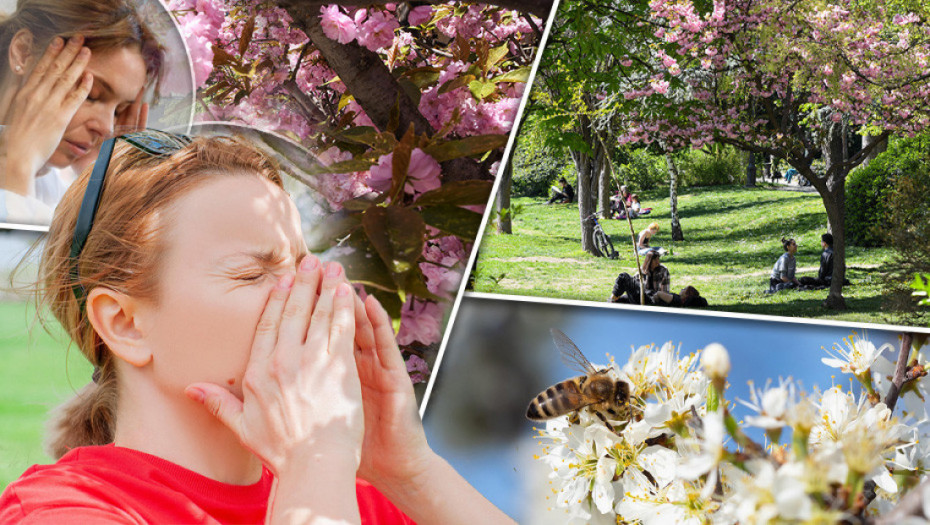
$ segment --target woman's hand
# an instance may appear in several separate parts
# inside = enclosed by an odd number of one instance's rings
[[[418,412],[413,387],[394,335],[390,317],[374,297],[370,295],[364,303],[356,301],[356,350],[355,359],[361,384],[365,419],[365,432],[359,476],[369,481],[383,492],[390,494],[392,489],[411,483],[415,477],[424,472],[433,455],[428,445]]]
[[[83,46],[83,37],[75,36],[66,43],[58,36],[54,39],[22,85],[15,93],[9,106],[4,109],[4,120],[6,127],[0,138],[0,160],[3,172],[2,188],[23,195],[27,195],[36,174],[52,155],[62,140],[65,130],[81,104],[87,97],[93,84],[93,76],[85,70],[91,55],[90,49]]]
[[[118,136],[146,129],[149,110],[149,104],[142,101],[145,93],[145,88],[143,87],[132,104],[127,108],[118,114],[114,126],[114,132],[112,136]],[[97,160],[102,143],[98,143],[89,153],[81,157],[74,163],[73,168],[79,174],[85,169]]]
[[[308,254],[301,263],[295,281],[293,275],[283,276],[272,292],[258,325],[243,383],[243,397],[241,401],[225,388],[210,383],[196,383],[187,388],[188,396],[203,403],[223,423],[280,479],[291,476],[304,478],[315,473],[335,477],[349,475],[352,486],[359,463],[363,433],[362,396],[353,355],[355,328],[354,309],[355,295],[340,265],[331,262],[324,271],[315,257]]]

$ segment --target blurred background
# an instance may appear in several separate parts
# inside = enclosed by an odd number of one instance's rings
[[[533,426],[545,428],[524,418],[530,400],[550,385],[580,374],[564,365],[548,331],[554,326],[566,333],[595,365],[606,365],[610,353],[622,365],[636,346],[674,342],[684,356],[717,341],[730,351],[732,366],[727,399],[749,399],[748,380],[762,388],[768,379],[794,377],[808,393],[816,387],[825,390],[840,381],[848,389],[847,375],[820,363],[825,351],[852,333],[851,328],[680,314],[664,311],[641,311],[610,308],[496,300],[466,296],[462,303],[423,418],[430,445],[491,501],[520,523],[547,524],[565,523],[565,515],[561,510],[547,510],[555,505],[546,465],[532,456],[543,453]],[[897,332],[870,330],[866,335],[877,346],[891,342],[896,352],[899,344]],[[752,411],[739,404],[734,410],[739,419]],[[749,433],[761,443],[761,433]]]

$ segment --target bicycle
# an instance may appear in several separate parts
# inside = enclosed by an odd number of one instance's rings
[[[595,251],[595,255],[599,257],[605,257],[609,259],[619,259],[619,253],[614,248],[612,242],[601,226],[597,216],[603,212],[598,211],[587,217],[584,221],[593,221],[594,225],[593,238]]]

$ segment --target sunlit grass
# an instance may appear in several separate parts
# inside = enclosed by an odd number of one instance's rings
[[[709,300],[711,310],[864,322],[890,322],[881,309],[881,279],[891,253],[890,249],[847,247],[847,276],[854,284],[844,289],[848,309],[840,312],[821,308],[827,290],[789,291],[771,295],[764,294],[772,266],[783,251],[780,241],[781,236],[794,237],[798,243],[798,275],[816,276],[820,253],[820,235],[826,231],[827,217],[819,194],[736,186],[685,189],[679,196],[679,215],[686,241],[671,243],[668,197],[647,194],[642,206],[654,208],[651,215],[633,221],[637,232],[654,219],[662,228],[651,243],[674,252],[662,260],[671,272],[674,291],[693,284]],[[629,228],[625,221],[603,220],[602,225],[621,254],[620,261],[594,257],[581,250],[579,218],[577,205],[546,205],[540,199],[518,198],[513,200],[524,207],[513,223],[514,235],[498,235],[491,229],[486,234],[479,253],[474,285],[475,291],[598,301],[605,301],[618,273],[636,271]]]

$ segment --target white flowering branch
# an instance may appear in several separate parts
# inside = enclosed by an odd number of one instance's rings
[[[670,523],[825,522],[872,523],[880,514],[922,515],[925,500],[930,504],[930,488],[923,482],[930,471],[930,436],[921,436],[928,415],[922,401],[929,392],[919,346],[909,334],[902,337],[902,349],[894,363],[880,356],[892,345],[876,346],[854,333],[844,348],[835,346],[823,363],[851,374],[867,388],[859,397],[836,386],[808,397],[789,379],[750,388],[750,400],[741,402],[755,413],[738,422],[725,395],[730,368],[729,355],[721,345],[710,345],[699,355],[680,356],[672,345],[640,347],[625,364],[612,363],[607,370],[616,380],[627,382],[631,395],[629,419],[613,420],[584,408],[570,415],[550,420],[540,435],[546,445],[541,459],[553,468],[550,478],[559,481],[555,505],[568,511],[572,523]],[[762,428],[771,444],[766,447],[749,438],[745,427]],[[892,411],[901,398],[909,404],[899,417]],[[877,395],[885,389],[897,391],[883,403]],[[787,429],[791,440],[780,444]],[[732,440],[735,450],[725,445]],[[927,486],[927,498],[920,496]]]

